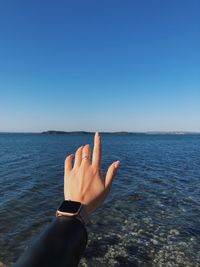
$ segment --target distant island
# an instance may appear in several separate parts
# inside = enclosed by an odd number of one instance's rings
[[[49,131],[44,131],[40,133],[43,134],[93,134],[93,132],[81,131],[63,131],[51,130],[47,130]]]
[[[132,132],[121,131],[117,132],[101,132],[101,134],[107,134],[124,135],[181,135],[196,134],[200,134],[199,132],[191,132],[177,131],[167,132],[161,131],[157,131],[139,132]],[[51,130],[47,130],[49,131],[44,131],[40,133],[43,134],[57,135],[61,134],[95,134],[95,132],[85,131],[63,131]]]
[[[51,130],[47,130],[49,131],[44,131],[40,133],[43,134],[95,134],[95,132],[83,131],[63,131]],[[117,134],[121,135],[125,134],[123,135],[136,134],[146,134],[141,132],[136,133],[138,132],[126,132],[120,131],[122,132],[101,132],[101,134]]]

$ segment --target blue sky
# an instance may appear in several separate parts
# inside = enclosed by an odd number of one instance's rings
[[[155,0],[120,1],[116,0],[87,1],[52,1],[2,0],[0,4],[0,131],[31,131],[36,132],[50,129],[63,130],[114,131],[168,131],[175,130],[200,131],[200,2],[196,0],[171,0],[167,1]]]

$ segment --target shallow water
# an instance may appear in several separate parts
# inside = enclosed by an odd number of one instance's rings
[[[98,266],[174,266],[200,266],[200,135],[103,135],[103,169],[104,173],[110,162],[120,159],[121,167],[114,181],[110,195],[103,207],[95,212],[88,227],[89,241],[85,254],[81,261],[80,266],[87,266],[91,267]],[[66,155],[75,151],[78,146],[88,143],[92,144],[93,136],[89,134],[61,135],[19,134],[0,134],[0,260],[10,266],[30,243],[33,238],[50,222],[63,196],[63,163]]]

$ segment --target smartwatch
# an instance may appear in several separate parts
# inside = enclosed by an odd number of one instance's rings
[[[84,205],[79,202],[68,200],[64,200],[61,204],[59,208],[57,209],[56,216],[58,217],[63,216],[67,216],[67,217],[71,216],[78,219],[80,221],[84,224],[87,224],[89,221],[89,216],[86,210],[86,209],[85,205]]]

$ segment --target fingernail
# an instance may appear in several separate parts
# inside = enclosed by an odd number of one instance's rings
[[[95,136],[96,134],[96,138],[97,137],[101,136],[99,134],[99,132],[96,132]]]
[[[118,168],[120,164],[120,161],[116,161],[114,164],[115,168]]]

